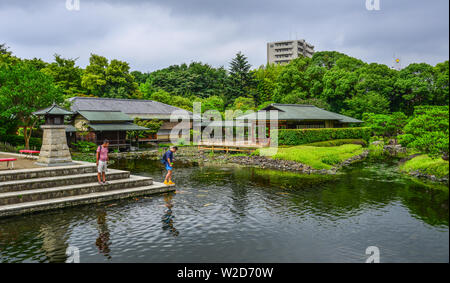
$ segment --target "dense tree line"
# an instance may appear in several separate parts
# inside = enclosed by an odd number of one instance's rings
[[[414,63],[401,70],[395,70],[385,65],[374,63],[369,64],[357,59],[335,51],[316,52],[312,58],[298,58],[286,65],[268,65],[253,69],[244,55],[240,52],[230,61],[229,66],[216,68],[200,62],[170,66],[153,72],[143,73],[139,71],[131,71],[128,63],[116,59],[111,60],[96,54],[91,54],[89,64],[84,69],[76,65],[76,59],[64,58],[59,55],[54,55],[54,62],[48,63],[36,58],[31,60],[18,58],[2,43],[0,49],[0,134],[13,131],[19,126],[33,127],[33,121],[17,115],[29,116],[31,112],[52,102],[59,102],[74,96],[84,96],[141,99],[149,99],[192,110],[192,103],[196,101],[202,102],[202,110],[215,109],[223,112],[227,109],[260,109],[272,103],[312,104],[325,109],[362,119],[364,113],[387,114],[401,112],[408,116],[412,115],[416,106],[425,105],[449,105],[449,62],[445,61],[434,66],[423,63]]]

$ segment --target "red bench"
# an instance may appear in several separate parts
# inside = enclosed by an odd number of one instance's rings
[[[7,168],[9,168],[9,165],[11,161],[11,169],[14,169],[14,161],[18,160],[14,158],[2,158],[4,159],[0,159],[0,162],[7,162]]]
[[[29,154],[25,157],[27,158],[29,157],[31,158],[33,153],[34,155],[35,153],[39,154],[40,152],[41,151],[31,150],[19,150],[19,151],[22,155],[23,153],[25,154]]]

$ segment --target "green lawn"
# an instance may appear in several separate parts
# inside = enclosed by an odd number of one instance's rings
[[[272,157],[276,159],[291,160],[308,165],[315,169],[330,169],[334,166],[352,157],[363,153],[363,149],[362,145],[346,144],[341,146],[329,147],[299,146],[295,146],[287,148],[279,148],[277,154]]]
[[[445,177],[449,175],[449,162],[442,159],[443,158],[438,158],[434,159],[426,155],[420,155],[406,162],[400,166],[400,169],[405,172],[419,171],[426,174],[433,175],[440,178]]]

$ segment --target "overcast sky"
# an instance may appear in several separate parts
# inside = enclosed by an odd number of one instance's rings
[[[129,62],[133,70],[150,71],[185,62],[199,61],[216,66],[226,66],[238,51],[242,51],[249,59],[252,66],[257,67],[266,63],[266,42],[302,38],[314,45],[316,51],[335,50],[366,61],[393,65],[394,56],[401,58],[403,67],[412,62],[425,62],[433,65],[449,59],[449,0],[380,0],[380,10],[366,10],[366,0],[163,0],[80,0],[80,11],[67,10],[66,0],[0,0],[0,43],[6,43],[17,56],[24,58],[38,57],[51,62],[55,53],[67,58],[78,58],[78,65],[83,67],[87,64],[91,53]]]

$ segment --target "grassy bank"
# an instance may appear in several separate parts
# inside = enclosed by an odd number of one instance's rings
[[[343,162],[346,160],[363,153],[363,149],[362,145],[346,144],[341,146],[329,147],[299,146],[297,146],[286,148],[279,148],[277,154],[272,158],[278,159],[295,161],[310,166],[315,169],[330,169],[334,166]]]
[[[418,171],[423,174],[434,175],[439,178],[448,177],[449,173],[449,162],[444,160],[440,158],[434,159],[426,155],[420,155],[400,165],[400,170],[404,172],[409,173],[416,171]]]

